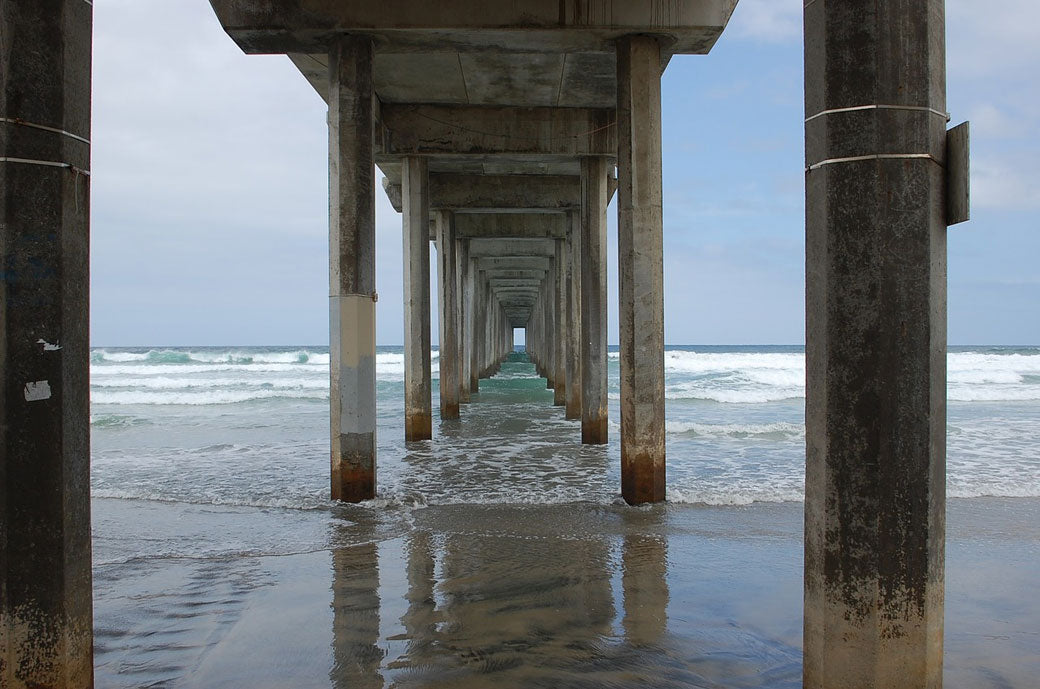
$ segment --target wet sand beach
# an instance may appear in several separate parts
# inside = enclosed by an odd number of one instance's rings
[[[801,504],[787,503],[729,507],[666,506],[635,508],[575,503],[561,506],[448,505],[413,509],[345,508],[302,516],[289,510],[270,510],[264,528],[290,529],[306,535],[298,550],[195,558],[146,553],[132,561],[96,567],[97,682],[100,687],[174,686],[179,687],[799,687],[801,666]],[[946,612],[946,685],[952,687],[1032,687],[1040,670],[1040,587],[1036,575],[1040,541],[1040,501],[1029,499],[975,499],[950,501]],[[162,504],[173,521],[204,532],[234,521],[236,509]],[[95,522],[103,526],[125,520],[127,505],[111,500],[97,500]]]

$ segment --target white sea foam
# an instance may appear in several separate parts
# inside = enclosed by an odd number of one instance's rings
[[[115,405],[224,405],[270,399],[310,399],[321,400],[328,399],[328,391],[319,389],[285,389],[279,390],[269,389],[239,390],[210,389],[197,391],[166,391],[158,392],[141,390],[123,391],[104,390],[100,391],[92,391],[91,399],[94,404]]]
[[[143,390],[208,388],[223,390],[245,387],[323,389],[327,384],[329,354],[304,348],[280,351],[234,348],[223,350],[156,349],[136,352],[102,349],[91,352],[93,389],[98,393],[108,389]],[[805,363],[801,352],[733,352],[682,350],[665,351],[666,399],[702,401],[743,405],[797,400],[804,397]],[[953,352],[948,357],[948,399],[954,402],[1023,402],[1040,400],[1040,354],[1028,351],[1011,353],[977,352]],[[376,376],[384,384],[404,381],[404,353],[383,351],[376,354]],[[618,352],[611,352],[611,399],[618,399]],[[439,377],[438,350],[431,351],[432,372]]]
[[[302,389],[329,390],[329,380],[327,375],[316,377],[272,378],[224,377],[175,377],[159,376],[128,379],[124,377],[104,378],[96,378],[91,382],[93,388],[127,388],[149,390],[184,390],[248,388],[289,390]]]
[[[761,424],[714,424],[668,419],[666,423],[666,433],[672,435],[681,435],[689,437],[778,440],[803,438],[805,433],[804,424],[777,422]],[[608,422],[609,430],[615,433],[620,432],[620,424],[611,418]]]

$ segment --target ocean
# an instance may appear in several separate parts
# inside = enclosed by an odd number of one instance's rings
[[[434,440],[407,444],[403,440],[403,351],[381,346],[377,353],[377,499],[354,507],[328,501],[328,349],[319,346],[96,348],[91,353],[91,417],[97,686],[378,686],[586,686],[799,686],[800,678],[801,580],[801,504],[804,485],[804,349],[790,346],[670,346],[666,348],[668,505],[628,509],[619,496],[618,353],[609,352],[610,443],[600,447],[580,445],[580,422],[569,420],[521,354],[512,357],[453,422],[437,420],[437,351],[433,351]],[[1026,686],[1040,669],[1034,637],[1040,603],[1007,609],[1023,590],[1035,592],[1040,461],[1040,347],[953,347],[948,356],[948,494],[951,498],[947,607],[947,674],[973,683],[996,676],[1008,686]],[[980,594],[974,584],[999,562],[1008,590]],[[1004,641],[978,659],[973,636],[991,627]]]

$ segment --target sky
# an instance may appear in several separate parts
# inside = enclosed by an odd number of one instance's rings
[[[328,343],[328,195],[326,105],[285,56],[245,56],[223,32],[206,0],[94,0],[91,262],[91,343],[96,346],[251,345],[323,345]],[[801,344],[804,339],[804,183],[801,0],[740,0],[729,26],[708,56],[674,56],[662,80],[665,283],[665,339],[668,344]],[[947,0],[948,108],[953,123],[972,121],[972,221],[948,229],[949,340],[951,344],[1040,344],[1040,144],[1035,133],[1040,125],[1040,41],[1036,41],[1040,4],[1032,0]],[[403,338],[401,219],[377,189],[377,343],[400,344]],[[615,203],[608,210],[608,342],[617,343],[617,261]],[[438,340],[434,307],[432,338]]]

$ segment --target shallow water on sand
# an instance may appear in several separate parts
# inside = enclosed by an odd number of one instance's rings
[[[242,508],[173,504],[155,506],[150,514],[117,499],[95,502],[95,529],[113,532],[97,544],[99,564],[95,569],[97,682],[100,687],[527,687],[800,687],[801,673],[801,505],[623,507],[594,505],[445,505],[417,509],[344,507],[327,512],[274,509],[243,517]],[[947,687],[1031,687],[1040,669],[1036,629],[1040,614],[1040,589],[1034,576],[1040,541],[1040,505],[1034,500],[982,499],[951,502],[948,560],[946,667]],[[126,560],[114,551],[122,530],[146,521],[174,523],[187,541],[226,535],[226,553],[192,556],[154,550]],[[295,549],[276,548],[265,554],[246,538],[244,521],[263,532],[280,532],[298,537]]]
[[[94,404],[95,678],[99,687],[778,687],[801,686],[802,506],[778,492],[799,484],[799,402],[759,402],[750,420],[719,406],[697,410],[697,430],[669,407],[670,504],[631,509],[618,501],[617,431],[607,447],[580,446],[576,422],[567,422],[527,363],[515,361],[482,387],[459,421],[438,424],[433,442],[402,443],[398,381],[380,380],[380,498],[360,506],[334,505],[327,500],[326,400],[284,398],[209,404]],[[1034,498],[975,498],[950,500],[947,563],[946,686],[1033,687],[1040,672],[1040,586],[1034,573],[1040,554],[1040,501]],[[734,480],[768,501],[742,505],[707,505],[675,499],[673,487],[689,485],[740,503],[747,493],[719,493]],[[987,414],[1026,428],[1036,406],[1009,404],[964,415],[962,434]],[[987,480],[1006,483],[1008,477],[982,453],[959,453],[956,460],[992,473]],[[107,375],[162,390],[166,374],[127,372]],[[1025,445],[1009,461],[1025,463],[1024,486],[1035,479]],[[214,371],[202,371],[193,386],[214,395]],[[179,365],[162,360],[154,366],[199,366],[182,356]],[[295,366],[299,363],[272,361],[244,365]]]

